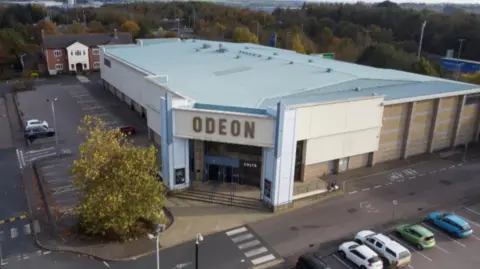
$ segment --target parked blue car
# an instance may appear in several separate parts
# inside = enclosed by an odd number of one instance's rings
[[[460,217],[454,214],[448,214],[441,212],[433,212],[428,215],[425,221],[430,224],[438,227],[442,229],[455,237],[460,238],[466,237],[470,236],[473,232],[467,221]]]

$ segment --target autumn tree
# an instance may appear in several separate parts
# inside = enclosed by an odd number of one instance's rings
[[[298,53],[305,54],[306,52],[305,48],[301,40],[299,35],[297,34],[295,35],[294,35],[291,41],[292,46],[292,50]]]
[[[39,30],[43,30],[43,33],[46,35],[54,35],[58,34],[58,31],[56,25],[52,21],[48,20],[41,20],[37,26]]]
[[[69,30],[69,32],[73,34],[81,34],[86,33],[86,29],[85,29],[84,25],[76,21],[75,21],[70,25]]]
[[[132,20],[127,20],[123,22],[120,28],[122,32],[129,32],[134,38],[139,33],[140,29],[139,25],[134,21]]]
[[[163,211],[164,199],[164,187],[157,179],[156,149],[152,146],[148,148],[136,146],[117,130],[106,128],[103,122],[97,118],[86,115],[78,131],[86,137],[86,141],[79,146],[80,154],[78,159],[74,161],[71,172],[75,178],[75,185],[85,193],[75,210],[79,220],[80,227],[86,234],[106,236],[121,239],[137,234],[139,223],[162,223],[164,219]],[[148,232],[147,228],[141,232]]]
[[[102,23],[98,21],[94,20],[93,20],[89,22],[87,26],[90,33],[105,33],[106,31],[106,30]]]
[[[250,30],[246,27],[236,27],[233,32],[232,40],[235,42],[240,43],[251,43],[258,44],[259,42],[257,36],[250,32]]]

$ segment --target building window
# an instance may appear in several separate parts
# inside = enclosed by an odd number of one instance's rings
[[[85,64],[83,64],[85,69],[87,68],[87,64],[83,63]]]
[[[83,52],[83,55],[85,55],[85,49]]]
[[[95,69],[101,68],[100,67],[100,62],[94,62],[94,64],[93,64]]]
[[[71,51],[71,56],[73,56],[73,51]]]
[[[470,94],[466,96],[465,105],[477,104],[480,103],[480,94],[476,93],[477,94]]]
[[[110,60],[106,59],[104,59],[104,65],[110,67],[111,67],[111,63]]]
[[[73,64],[71,64],[71,68],[74,69],[75,69],[75,65]]]
[[[55,67],[56,70],[63,70],[63,64],[56,64]]]
[[[99,55],[99,49],[98,48],[96,49],[92,49],[92,55]]]
[[[81,52],[82,51],[78,50],[76,51],[75,52],[76,57],[77,56],[81,56]]]
[[[59,57],[62,56],[62,51],[60,50],[54,50],[53,54],[54,54],[55,57]]]

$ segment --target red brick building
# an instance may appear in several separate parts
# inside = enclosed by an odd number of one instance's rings
[[[45,57],[47,69],[50,75],[55,75],[61,73],[76,73],[86,71],[94,71],[100,69],[100,55],[98,46],[103,45],[129,44],[133,42],[130,33],[117,32],[116,29],[112,35],[106,34],[80,34],[58,35],[42,35],[42,50]]]

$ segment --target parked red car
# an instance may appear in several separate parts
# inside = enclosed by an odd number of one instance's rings
[[[136,131],[135,127],[128,125],[124,126],[119,127],[119,131],[124,134],[128,136],[132,135],[136,133]]]

